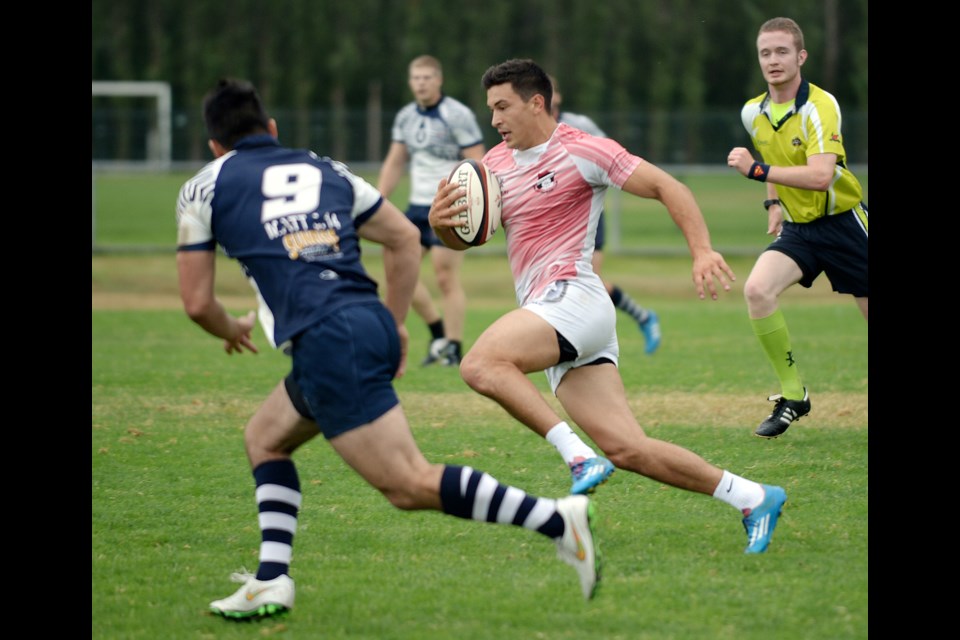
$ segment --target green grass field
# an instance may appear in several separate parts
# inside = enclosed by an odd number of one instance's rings
[[[191,174],[171,173],[167,174],[95,174],[93,190],[95,247],[106,250],[145,247],[174,247],[176,242],[175,205],[180,186]],[[686,175],[680,172],[676,176],[688,184],[697,198],[711,231],[714,247],[726,253],[755,256],[771,239],[765,234],[766,216],[761,204],[765,197],[764,185],[748,181],[731,170],[727,172]],[[622,252],[674,253],[687,251],[683,237],[661,205],[657,201],[644,200],[625,194],[612,192],[608,194],[608,225],[614,225],[618,214],[621,233]],[[409,186],[405,177],[391,196],[391,201],[404,210]],[[504,241],[500,233],[490,241],[489,250],[502,252]],[[375,185],[377,177],[375,173],[359,172]],[[859,175],[867,199],[868,175]],[[614,243],[613,232],[608,226],[607,243]],[[488,252],[485,247],[478,252]]]
[[[519,528],[475,523],[426,512],[401,513],[352,472],[320,438],[296,453],[304,499],[294,550],[295,610],[282,620],[235,624],[207,615],[207,604],[234,591],[228,575],[242,566],[256,569],[259,540],[252,480],[243,449],[243,423],[288,369],[288,361],[255,332],[261,354],[226,357],[218,341],[191,323],[179,307],[173,251],[173,208],[180,177],[153,184],[144,176],[97,181],[98,216],[103,244],[169,246],[172,251],[95,253],[92,258],[92,638],[105,639],[359,638],[382,639],[560,639],[589,637],[626,640],[867,638],[868,619],[868,330],[852,300],[832,293],[822,277],[811,290],[791,290],[782,297],[799,365],[812,394],[813,410],[777,441],[755,438],[752,429],[769,411],[776,382],[749,327],[741,291],[755,255],[728,255],[739,281],[718,301],[699,301],[690,283],[689,260],[665,255],[607,256],[605,275],[661,314],[664,344],[654,357],[643,356],[642,336],[626,316],[620,313],[621,369],[631,404],[648,434],[688,447],[722,468],[788,489],[789,500],[768,553],[748,557],[739,513],[717,500],[660,485],[621,470],[595,495],[606,570],[596,599],[583,602],[574,570],[558,561],[550,541]],[[569,475],[554,448],[466,387],[455,369],[417,367],[427,345],[428,330],[410,314],[412,366],[396,385],[421,447],[431,461],[473,466],[533,493],[560,497],[569,490]],[[469,303],[465,347],[514,303],[509,271],[502,255],[468,254],[463,272]],[[690,178],[714,232],[715,246],[765,246],[758,185],[740,196],[716,192]],[[220,259],[218,293],[235,314],[254,307],[254,296],[233,262]],[[625,232],[625,246],[670,247],[669,216],[658,212],[648,221],[656,243]],[[371,254],[367,268],[382,283],[382,264]],[[667,221],[662,233],[653,231],[654,217]],[[547,393],[543,374],[530,377]]]

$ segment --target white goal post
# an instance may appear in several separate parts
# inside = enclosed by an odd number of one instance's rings
[[[172,152],[172,110],[171,87],[169,83],[158,81],[92,81],[92,96],[113,96],[154,98],[156,102],[156,130],[150,134],[155,136],[155,145],[151,145],[152,152],[146,163],[151,168],[163,170],[169,170],[171,166]]]
[[[102,169],[120,168],[153,171],[170,171],[172,164],[172,95],[170,83],[161,81],[92,81],[92,97],[105,96],[144,98],[153,98],[156,104],[156,125],[148,132],[147,157],[144,161],[94,161],[92,168],[92,251],[97,252],[96,176],[98,167]]]

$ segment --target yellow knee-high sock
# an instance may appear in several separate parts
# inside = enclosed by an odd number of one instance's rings
[[[781,393],[785,398],[797,400],[804,398],[804,391],[798,368],[794,359],[788,330],[782,312],[778,309],[768,317],[750,320],[755,334],[758,338],[781,384]]]

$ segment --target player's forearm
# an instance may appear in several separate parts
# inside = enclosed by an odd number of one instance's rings
[[[405,169],[405,163],[396,158],[390,156],[384,162],[381,168],[378,178],[377,188],[385,197],[389,197],[399,182]]]
[[[704,255],[713,252],[710,235],[708,229],[704,220],[698,211],[696,215],[690,214],[685,214],[679,217],[674,217],[675,222],[683,234],[692,257],[695,258],[700,255]]]
[[[399,181],[399,172],[395,172],[384,167],[379,176],[377,186],[378,191],[385,197],[389,198]]]
[[[241,331],[236,318],[229,314],[218,299],[214,298],[202,305],[187,309],[188,316],[198,325],[213,336],[226,340],[234,340]]]
[[[766,182],[791,187],[815,191],[828,191],[833,178],[833,170],[826,171],[821,168],[807,165],[797,166],[784,166],[770,165]]]
[[[673,188],[666,191],[661,198],[675,224],[682,232],[693,257],[712,251],[711,239],[707,225],[701,211],[688,187],[678,182]]]
[[[789,166],[768,164],[765,159],[755,160],[752,154],[745,147],[734,147],[728,155],[728,166],[733,167],[746,178],[756,181],[815,191],[826,191],[835,178],[837,155],[833,153],[819,153],[807,157],[805,164]]]

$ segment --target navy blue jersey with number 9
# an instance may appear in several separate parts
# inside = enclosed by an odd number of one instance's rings
[[[321,158],[309,150],[284,148],[271,135],[255,135],[240,140],[232,151],[205,166],[182,186],[177,203],[178,251],[221,249],[240,263],[260,299],[259,320],[273,346],[279,347],[338,307],[360,301],[379,300],[376,282],[369,277],[361,262],[361,251],[357,229],[381,206],[382,196],[371,184],[351,173],[345,165],[328,158]]]

